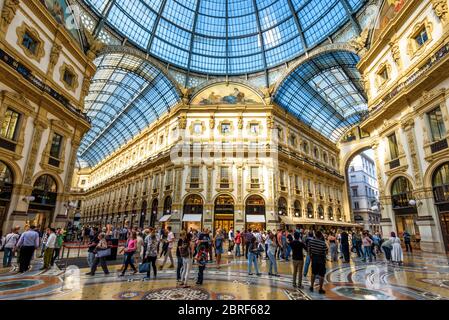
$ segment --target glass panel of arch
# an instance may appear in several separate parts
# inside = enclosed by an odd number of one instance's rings
[[[234,201],[232,197],[228,195],[221,195],[215,200],[214,211],[214,232],[219,229],[223,230],[227,232],[232,228],[234,228]]]
[[[281,197],[278,201],[278,214],[282,216],[286,216],[288,211],[287,208],[287,202],[285,198]]]

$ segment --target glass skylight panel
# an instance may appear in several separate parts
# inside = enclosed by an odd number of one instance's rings
[[[263,63],[261,69],[248,69],[248,63],[239,63],[244,68],[240,72],[236,66],[230,67],[232,58],[242,57],[241,61],[245,60],[247,55],[258,54],[263,50],[267,50],[268,67],[274,67],[301,55],[306,51],[301,41],[290,41],[299,37],[299,31],[293,14],[297,16],[308,48],[316,46],[349,21],[349,17],[340,0],[115,0],[110,2],[111,10],[107,11],[109,1],[85,0],[99,15],[106,14],[106,22],[120,34],[141,49],[170,64],[197,72],[218,74],[232,70],[233,74],[258,72],[266,68]],[[210,66],[200,65],[200,61],[211,61],[208,56],[201,60],[198,55],[213,55],[219,57],[218,66]],[[353,12],[358,11],[367,0],[345,0]],[[100,28],[101,39],[107,43],[119,44],[111,34],[107,34]],[[260,40],[252,41],[252,37],[259,35],[258,23],[260,24],[265,44],[263,49]],[[251,39],[238,44],[240,38]],[[227,63],[219,60],[227,55]],[[193,37],[195,45],[192,49],[190,43]],[[254,67],[262,65],[259,63],[251,63]],[[214,38],[207,41],[203,38]],[[243,47],[237,46],[244,42]],[[154,26],[157,20],[158,25]],[[241,50],[241,54],[236,53]]]

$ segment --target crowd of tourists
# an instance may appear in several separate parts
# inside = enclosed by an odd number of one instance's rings
[[[182,230],[178,236],[174,235],[170,226],[165,229],[148,228],[143,230],[138,227],[127,229],[126,242],[121,252],[125,254],[119,276],[124,276],[129,267],[133,273],[145,273],[144,281],[157,277],[158,270],[162,270],[169,262],[168,268],[175,268],[179,285],[187,287],[193,264],[198,265],[197,284],[203,284],[205,267],[210,266],[220,269],[222,262],[222,255],[226,253],[237,258],[244,256],[247,261],[247,271],[249,276],[261,276],[260,267],[262,258],[267,260],[268,276],[279,277],[278,263],[292,261],[293,274],[293,286],[301,288],[303,278],[308,276],[310,270],[312,284],[319,280],[319,293],[324,293],[323,285],[327,261],[349,263],[351,259],[351,254],[362,262],[371,262],[383,254],[385,260],[394,264],[402,265],[403,255],[400,239],[392,232],[389,238],[385,239],[378,233],[371,234],[367,231],[360,232],[332,231],[318,231],[301,229],[264,231],[254,230],[234,231],[233,229],[226,231],[219,229],[213,234],[206,228],[200,232],[196,230]],[[106,259],[107,254],[100,254],[108,249],[107,239],[115,238],[114,229],[100,230],[94,227],[84,233],[90,235],[88,242],[88,262],[91,269],[86,275],[95,275],[97,267],[100,263],[105,274],[109,274]],[[315,286],[311,285],[310,290]]]
[[[247,274],[261,276],[260,268],[261,260],[266,259],[269,276],[279,277],[278,263],[292,261],[293,286],[302,288],[303,277],[307,277],[311,268],[311,291],[314,287],[315,281],[319,280],[319,293],[324,293],[323,285],[327,261],[349,263],[351,259],[358,259],[362,262],[370,262],[377,260],[381,254],[388,263],[401,265],[403,260],[401,240],[393,231],[387,240],[378,232],[372,234],[368,231],[348,232],[343,230],[329,231],[318,231],[298,228],[294,230],[279,229],[266,231],[252,230],[234,231],[216,230],[214,235],[207,227],[201,231],[191,229],[181,231],[176,237],[170,226],[166,228],[114,228],[110,226],[101,228],[88,226],[81,229],[80,243],[87,246],[87,260],[90,270],[87,274],[94,276],[99,265],[105,274],[109,274],[107,259],[111,254],[111,239],[123,239],[124,245],[119,253],[123,253],[123,262],[118,275],[124,276],[130,267],[134,275],[139,272],[145,274],[144,281],[156,278],[158,270],[162,270],[169,263],[168,268],[175,268],[178,284],[187,288],[193,264],[198,265],[197,284],[203,284],[205,268],[209,266],[220,269],[222,265],[222,256],[226,253],[237,258],[244,256],[247,261]],[[48,228],[41,234],[34,226],[30,226],[22,234],[17,226],[2,239],[1,247],[4,252],[3,267],[10,267],[13,255],[18,254],[19,274],[28,271],[36,251],[43,260],[42,271],[51,268],[59,257],[66,233],[63,229]],[[410,237],[407,231],[403,234],[406,250],[411,252]]]

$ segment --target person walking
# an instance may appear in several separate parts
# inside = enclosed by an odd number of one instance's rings
[[[349,236],[347,232],[346,231],[342,231],[340,235],[340,239],[341,251],[343,255],[343,258],[345,263],[349,263],[350,261],[350,253],[349,240]]]
[[[253,236],[252,231],[253,230],[249,229],[248,230],[247,229],[243,235],[245,244],[245,258],[248,259],[249,246],[252,241],[253,237],[255,240],[254,234]]]
[[[157,274],[157,268],[156,264],[158,247],[158,242],[156,234],[153,232],[146,238],[148,239],[147,244],[146,258],[146,262],[150,264],[150,266],[148,269],[146,276],[143,280],[149,280],[150,278],[151,272],[151,268],[153,269],[154,279],[156,278]]]
[[[239,230],[238,229],[235,238],[235,255],[236,257],[240,257],[241,255],[241,248],[242,238],[241,234]]]
[[[55,229],[51,228],[48,228],[47,231],[48,236],[46,244],[46,247],[44,255],[44,262],[43,267],[39,270],[47,270],[50,268],[53,257],[54,251],[54,249],[56,245],[56,241],[57,237],[56,236]]]
[[[234,249],[235,240],[234,229],[231,227],[228,233],[228,255],[232,255],[232,253]]]
[[[223,245],[224,239],[223,233],[221,229],[219,229],[216,231],[216,235],[214,239],[215,254],[216,256],[217,269],[220,269],[221,258],[223,253],[224,253]]]
[[[64,239],[63,229],[59,228],[56,231],[56,242],[53,255],[51,262],[51,266],[53,266],[56,260],[59,260],[60,251],[63,245]]]
[[[386,258],[387,262],[391,262],[391,254],[393,247],[393,238],[390,238],[382,243],[381,248],[383,251],[385,255],[385,260]]]
[[[86,273],[86,275],[94,276],[97,268],[98,264],[100,264],[105,275],[109,275],[109,272],[106,261],[106,256],[104,256],[100,253],[108,249],[108,245],[106,239],[106,234],[102,232],[98,236],[98,243],[93,252],[94,252],[95,256],[90,272]]]
[[[141,232],[137,232],[136,245],[136,251],[134,255],[134,263],[135,265],[139,265],[139,261],[142,261],[143,257],[144,242],[143,237]]]
[[[121,253],[122,252],[124,252],[125,256],[125,265],[123,270],[120,276],[124,276],[129,266],[133,269],[134,273],[132,274],[137,274],[137,269],[133,263],[132,259],[137,249],[137,236],[136,232],[131,232],[130,236],[128,240],[128,244],[126,248],[122,249]]]
[[[181,282],[181,274],[182,270],[183,262],[181,254],[181,251],[180,251],[183,244],[183,238],[184,238],[186,234],[185,230],[181,231],[179,238],[177,242],[176,250],[177,266],[176,275],[177,273],[177,282]]]
[[[337,240],[333,232],[328,236],[328,240],[330,252],[331,261],[333,262],[337,262],[338,260],[338,251]]]
[[[185,288],[188,288],[188,280],[192,266],[193,253],[192,240],[192,233],[188,233],[184,235],[182,245],[180,249],[180,251],[183,263],[181,278],[181,286]]]
[[[30,266],[31,261],[35,250],[39,248],[39,234],[35,230],[36,227],[33,224],[29,229],[21,235],[17,244],[17,247],[20,248],[19,257],[19,273],[23,273],[28,271]]]
[[[43,258],[44,256],[45,251],[46,247],[46,243],[48,238],[48,235],[47,230],[45,230],[41,237],[41,251],[39,257],[39,258]]]
[[[99,242],[98,235],[97,233],[96,235],[92,237],[89,241],[88,246],[88,252],[87,261],[90,269],[92,266],[95,258],[95,254],[94,252]]]
[[[275,240],[275,235],[270,232],[267,237],[266,241],[267,249],[267,253],[269,260],[268,259],[269,265],[269,270],[268,274],[271,276],[279,276],[278,272],[277,263],[275,256],[276,248],[277,246]]]
[[[290,244],[292,251],[293,278],[293,287],[302,288],[302,280],[304,260],[304,256],[303,252],[306,248],[304,243],[300,239],[300,233],[295,231],[294,236],[294,240]]]
[[[393,263],[397,263],[398,265],[402,265],[403,261],[403,253],[401,245],[401,241],[399,237],[396,236],[395,232],[391,232],[391,242],[392,246],[391,255],[392,261]]]
[[[411,238],[411,236],[409,232],[407,231],[406,230],[403,234],[404,241],[406,250],[406,252],[408,252],[412,253]]]
[[[311,257],[312,267],[311,287],[309,288],[313,293],[315,281],[318,276],[319,279],[319,294],[325,294],[325,290],[323,290],[324,279],[326,272],[326,261],[327,247],[325,242],[324,237],[321,231],[317,231],[314,239],[309,240],[309,246],[308,250]]]
[[[160,270],[162,270],[166,263],[168,258],[170,259],[170,264],[169,268],[174,268],[174,262],[172,254],[175,238],[174,233],[170,230],[172,230],[171,226],[168,226],[167,229],[168,232],[167,237],[167,244],[168,244],[167,248],[167,252],[164,258],[162,265],[160,266]]]
[[[372,246],[373,242],[370,238],[368,232],[364,232],[362,240],[363,256],[363,257],[362,261],[365,262],[367,261],[367,258],[369,258],[369,262],[372,262]]]
[[[16,250],[16,246],[18,241],[20,237],[19,233],[20,227],[16,227],[12,229],[10,233],[5,236],[4,241],[2,245],[4,250],[3,263],[3,267],[6,268],[12,267],[11,266],[12,259]]]
[[[257,241],[255,237],[252,237],[248,245],[248,275],[253,275],[252,270],[252,264],[254,264],[255,272],[256,270],[256,275],[260,277],[261,273],[259,273],[258,264],[258,258],[257,260],[258,254],[258,246]]]
[[[304,277],[308,277],[307,276],[311,261],[311,259],[309,251],[309,242],[314,238],[313,236],[313,232],[311,231],[310,230],[304,240],[304,243],[307,249],[306,252],[307,253],[303,271],[304,272],[303,275]]]

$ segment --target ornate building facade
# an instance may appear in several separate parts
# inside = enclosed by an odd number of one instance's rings
[[[219,228],[228,230],[232,227],[241,230],[245,228],[272,229],[278,228],[283,224],[293,228],[298,225],[354,227],[348,211],[343,211],[343,195],[344,179],[338,172],[338,151],[335,145],[320,135],[309,130],[300,122],[289,115],[259,91],[241,83],[214,83],[192,92],[163,118],[156,122],[112,156],[104,160],[92,169],[81,169],[78,173],[77,187],[84,188],[81,223],[144,226],[171,225],[176,233],[182,228],[199,230],[206,227],[212,230]]]
[[[449,231],[448,214],[449,195],[448,190],[449,179],[448,170],[449,165],[448,132],[449,125],[448,92],[449,79],[447,73],[449,65],[449,47],[448,4],[446,0],[433,1],[405,1],[392,4],[384,2],[378,20],[372,31],[370,48],[362,57],[358,66],[364,77],[366,90],[369,97],[370,116],[361,125],[353,141],[343,140],[340,145],[341,152],[347,156],[342,158],[342,164],[356,152],[370,147],[374,148],[378,177],[382,218],[381,222],[384,235],[394,231],[400,235],[406,230],[419,240],[422,250],[437,252],[449,251],[448,235]]]
[[[0,226],[3,233],[8,232],[12,226],[21,226],[23,231],[24,224],[34,224],[41,229],[50,225],[61,226],[66,225],[68,208],[77,150],[83,136],[90,128],[89,120],[83,110],[83,101],[89,86],[90,78],[96,71],[91,59],[87,57],[83,37],[66,13],[66,8],[60,8],[51,1],[27,0],[1,0],[0,5],[0,120],[1,126],[0,141]]]

